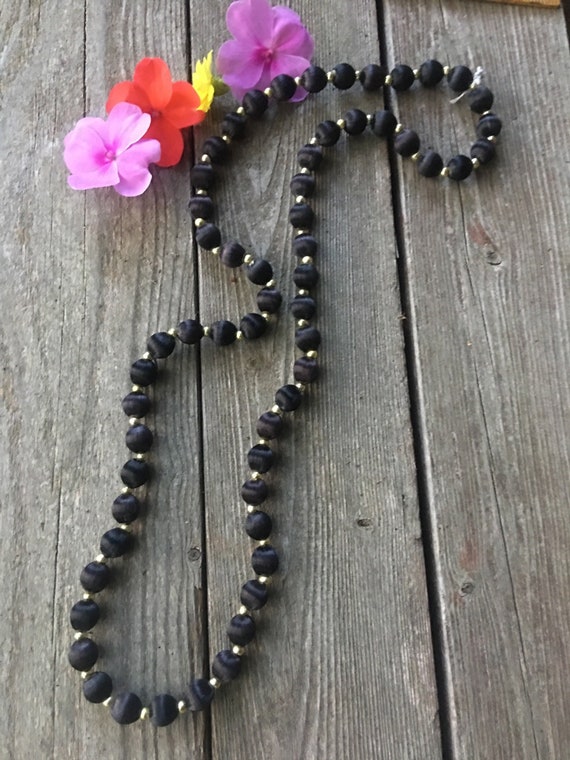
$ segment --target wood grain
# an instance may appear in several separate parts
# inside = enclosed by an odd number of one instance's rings
[[[519,5],[523,5],[535,7],[552,8],[559,8],[561,4],[559,0],[483,0],[487,2],[492,2],[506,4]]]
[[[555,126],[568,122],[567,48],[562,17],[521,8],[489,7],[460,2],[441,3],[439,16],[411,1],[386,4],[390,54],[404,61],[435,55],[450,65],[460,62],[484,65],[504,126],[495,166],[459,187],[451,183],[427,192],[408,163],[401,168],[400,196],[405,224],[402,229],[409,323],[412,332],[425,487],[432,529],[452,722],[453,758],[562,758],[567,752],[569,735],[563,716],[568,710],[569,656],[560,636],[569,625],[567,490],[564,477],[568,464],[568,426],[561,411],[568,406],[568,321],[564,292],[568,290],[569,213],[567,203],[568,167],[568,135]],[[402,121],[417,125],[423,138],[450,156],[470,145],[473,120],[466,107],[449,107],[442,92],[439,99],[397,98]],[[432,48],[425,49],[425,39],[435,40]]]

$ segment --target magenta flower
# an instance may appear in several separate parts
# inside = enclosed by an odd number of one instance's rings
[[[237,0],[229,6],[226,16],[226,22],[233,39],[222,44],[217,57],[216,68],[237,99],[241,100],[246,91],[252,88],[265,89],[276,75],[285,74],[295,77],[301,75],[309,65],[314,48],[314,41],[296,13],[283,6],[272,7],[267,0]],[[302,100],[307,94],[301,87],[291,100]]]
[[[160,158],[160,143],[153,139],[142,140],[150,125],[151,115],[143,112],[139,107],[133,104],[122,102],[114,106],[110,112],[106,121],[100,118],[90,117],[81,118],[64,139],[64,160],[71,174],[68,178],[68,182],[71,187],[79,190],[111,186],[120,194],[126,196],[136,196],[144,192],[149,186],[152,176],[148,168],[150,163],[156,163]]]

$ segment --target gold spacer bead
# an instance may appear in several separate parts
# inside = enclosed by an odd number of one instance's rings
[[[187,710],[188,709],[185,701],[184,700],[180,700],[177,705],[179,714],[184,714]]]
[[[312,264],[313,262],[313,258],[310,256],[304,256],[306,257],[302,257],[301,262],[303,264]]]
[[[268,440],[263,438],[260,438],[257,443],[259,444],[257,445],[268,445]]]
[[[266,283],[264,287],[267,288],[273,288],[276,286],[276,282],[273,278]]]
[[[295,237],[299,237],[310,234],[310,230],[306,229],[297,229],[295,233]]]
[[[250,265],[254,262],[254,257],[250,254],[246,254],[243,261],[244,263],[245,264],[249,266]]]
[[[298,291],[298,295],[301,296],[308,296],[310,292],[309,290],[305,289],[299,289]]]
[[[341,119],[338,119],[336,123],[340,128],[340,129],[344,129],[346,125],[346,123],[344,119],[340,118]]]
[[[210,327],[208,326],[204,326],[203,329],[203,333],[204,337],[208,337],[210,333]]]
[[[178,329],[175,327],[168,329],[167,334],[171,335],[173,337],[178,337]]]
[[[131,426],[137,425],[139,421],[139,418],[135,417],[130,417],[128,421]]]
[[[318,144],[318,140],[316,136],[312,136],[309,141],[309,145],[314,146]]]
[[[480,162],[478,158],[473,158],[471,159],[472,161],[473,169],[476,170],[481,166]]]
[[[488,141],[494,144],[497,142],[497,138],[495,135],[491,135],[486,138]]]
[[[239,329],[236,333],[236,340],[239,341],[243,340],[244,339],[244,335],[242,331],[240,330]]]
[[[386,86],[390,86],[392,83],[392,77],[389,73],[385,78],[384,83]]]
[[[104,700],[102,704],[106,707],[110,707],[110,706],[112,702],[112,697],[110,697],[105,700]]]
[[[147,360],[152,358],[151,354],[148,351],[144,353],[143,352],[142,359]]]
[[[86,680],[93,672],[93,670],[88,670],[90,671],[85,671],[80,673],[80,678],[81,676],[82,680]]]
[[[299,195],[295,197],[295,204],[301,204],[306,202],[305,196]]]
[[[297,322],[297,326],[301,328],[309,326],[310,322],[308,320],[304,319],[299,319]]]
[[[307,175],[311,176],[311,170],[306,167],[302,167],[300,170],[300,174]]]
[[[336,75],[334,71],[332,70],[330,71],[328,71],[326,75],[329,83],[333,83],[335,79]]]
[[[372,114],[367,114],[366,116],[367,120],[367,124],[371,126],[374,121],[374,115]]]
[[[270,577],[261,575],[257,577],[258,582],[262,584],[263,585],[269,585],[270,581]]]
[[[196,228],[200,228],[206,224],[206,220],[205,220],[202,218],[199,217],[195,219],[194,224]]]
[[[143,707],[140,714],[139,719],[142,721],[147,720],[150,716],[150,711],[148,707]]]
[[[201,162],[204,163],[210,164],[211,162],[211,158],[208,154],[204,153],[201,157]]]
[[[256,512],[257,510],[257,508],[255,506],[251,505],[247,505],[247,510],[248,514],[252,514]]]
[[[91,594],[87,592],[86,592],[82,595],[82,599],[85,600],[89,600],[93,598]]]
[[[132,489],[127,486],[126,486],[122,488],[121,489],[121,494],[128,494],[132,493]]]
[[[480,86],[480,85],[481,84],[474,81],[469,85],[469,89],[473,90]]]
[[[277,414],[281,416],[283,415],[283,412],[281,408],[277,405],[273,405],[270,411],[275,414]]]
[[[198,196],[206,196],[208,195],[208,191],[205,189],[197,189],[195,193]]]
[[[297,86],[300,86],[301,84],[302,78],[299,76],[298,76],[294,78],[294,80]]]
[[[138,385],[134,385],[131,387],[131,391],[134,393],[142,392],[143,390],[144,389],[140,386]]]
[[[90,637],[86,636],[84,632],[76,632],[73,637],[74,641],[77,641],[83,638],[88,638]]]
[[[271,87],[268,87],[263,90],[264,94],[269,98],[271,98],[273,95],[273,91]]]
[[[441,170],[440,175],[442,177],[448,177],[450,173],[450,171],[449,167],[446,166]]]
[[[261,474],[257,471],[252,471],[250,477],[251,479],[256,481],[261,480],[262,480]]]
[[[223,136],[222,134],[222,139],[225,143],[229,145],[231,142],[231,138],[229,135],[225,134]]]
[[[422,156],[420,152],[416,152],[410,157],[412,161],[417,162]]]
[[[222,683],[218,678],[214,677],[212,677],[209,681],[210,685],[216,689],[220,688],[220,687]]]
[[[418,68],[414,68],[413,71],[414,77],[416,80],[419,79],[420,75],[420,69]]]
[[[266,312],[261,312],[261,315],[263,319],[267,322],[269,322],[271,317],[270,313]]]
[[[245,110],[243,106],[239,106],[236,110],[236,113],[241,116],[245,114]]]
[[[355,70],[355,76],[356,80],[359,80],[360,78],[361,71],[359,70]]]
[[[482,118],[482,117],[490,114],[493,112],[490,110],[488,110],[481,113],[480,118]]]
[[[306,353],[306,357],[312,359],[316,359],[318,355],[317,351],[315,350],[310,350]]]
[[[217,246],[211,249],[211,253],[216,256],[219,255],[220,255],[221,251],[222,250],[220,246]]]
[[[296,382],[295,385],[299,390],[302,394],[306,389],[306,385],[300,382]]]
[[[267,539],[263,539],[258,542],[258,546],[263,547],[270,545]]]
[[[96,555],[95,560],[97,562],[101,564],[105,564],[107,558],[104,555],[100,553],[101,554]]]
[[[126,524],[124,523],[119,525],[120,529],[121,529],[124,531],[129,533],[132,532],[132,527],[130,524]]]
[[[443,71],[445,77],[446,76],[450,73],[451,69],[450,67],[446,65],[446,66],[443,67]]]
[[[240,657],[244,655],[245,651],[244,647],[238,646],[239,645],[235,645],[232,647],[232,651],[235,655],[240,656]]]
[[[398,123],[395,128],[394,132],[396,133],[394,134],[398,134],[404,131],[404,127],[403,124],[399,123]]]
[[[144,453],[136,453],[133,458],[137,460],[138,461],[145,461],[146,459],[146,454]]]
[[[239,608],[238,613],[240,615],[247,615],[248,613],[248,609],[243,605],[242,604]]]

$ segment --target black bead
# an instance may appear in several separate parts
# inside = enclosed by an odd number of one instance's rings
[[[154,360],[141,358],[137,360],[131,365],[130,372],[130,378],[133,384],[139,385],[144,387],[150,385],[156,380],[158,369]]]
[[[323,155],[319,147],[307,144],[298,150],[297,157],[298,162],[301,167],[314,171],[318,169],[322,161]]]
[[[490,141],[484,138],[478,140],[472,145],[470,153],[471,158],[477,158],[482,165],[488,163],[495,156],[496,150],[495,145]]]
[[[318,365],[316,360],[305,356],[298,358],[295,362],[293,368],[294,379],[298,382],[305,384],[309,384],[315,381],[318,376]]]
[[[322,90],[326,87],[328,81],[326,71],[319,66],[312,65],[305,70],[301,76],[301,85],[307,92],[316,93]]]
[[[315,136],[319,145],[326,147],[333,146],[340,139],[341,130],[337,123],[331,120],[325,120],[318,125],[315,132]]]
[[[494,96],[490,89],[484,86],[480,85],[469,91],[468,98],[470,108],[473,112],[481,114],[491,109],[494,100]]]
[[[238,676],[241,668],[241,658],[230,650],[225,649],[218,652],[212,664],[212,674],[222,682],[229,682]]]
[[[257,89],[253,89],[246,92],[242,101],[242,105],[247,115],[253,118],[261,117],[268,107],[269,99],[267,95],[262,91]]]
[[[405,129],[395,136],[394,143],[394,147],[397,153],[404,157],[408,157],[418,152],[420,145],[420,139],[416,132],[410,129]]]
[[[301,229],[310,229],[314,222],[315,215],[311,205],[304,203],[297,203],[289,209],[289,221],[294,228]]]
[[[211,250],[219,246],[221,242],[221,233],[218,227],[212,223],[206,223],[195,230],[195,238],[198,245],[205,250]]]
[[[86,565],[81,572],[80,577],[80,582],[85,591],[90,592],[97,593],[101,591],[109,584],[111,577],[111,573],[108,567],[104,563],[93,561]]]
[[[263,479],[254,480],[250,479],[242,485],[241,492],[242,499],[247,503],[256,506],[264,502],[268,495],[268,489],[267,485]]]
[[[310,320],[316,314],[316,302],[311,296],[302,296],[298,295],[291,301],[290,308],[291,313],[295,319],[303,319]]]
[[[102,703],[111,696],[113,687],[112,680],[107,673],[98,671],[92,674],[83,682],[83,693],[86,699],[92,703]]]
[[[385,138],[393,135],[398,122],[394,114],[391,111],[383,110],[375,112],[371,128],[374,134],[379,137]]]
[[[385,68],[376,64],[369,64],[359,71],[359,80],[361,83],[364,90],[369,91],[374,91],[379,89],[384,85],[386,73]]]
[[[150,450],[153,442],[153,435],[151,430],[146,425],[140,424],[135,424],[128,429],[125,438],[127,448],[135,453],[144,453]]]
[[[248,465],[252,471],[256,471],[263,474],[269,471],[273,464],[274,458],[274,453],[270,447],[264,444],[255,444],[248,452],[247,457]]]
[[[451,158],[447,165],[449,172],[449,177],[457,181],[465,179],[473,172],[473,165],[471,160],[468,156],[462,155],[458,155]]]
[[[486,138],[492,136],[496,136],[501,132],[502,126],[501,120],[492,112],[481,117],[478,122],[476,130],[477,137]]]
[[[317,328],[310,326],[302,327],[296,330],[295,335],[295,343],[298,348],[303,351],[315,350],[320,346],[321,340],[321,336],[320,332]]]
[[[241,138],[245,133],[246,123],[246,117],[234,112],[226,114],[222,121],[221,130],[223,135],[227,135],[233,139]]]
[[[200,341],[204,334],[203,326],[195,319],[188,319],[179,323],[177,330],[177,334],[180,341],[186,344],[195,344]]]
[[[145,416],[149,410],[151,405],[150,398],[145,394],[141,392],[132,392],[123,398],[122,405],[123,410],[128,417],[135,417],[140,418]]]
[[[392,80],[391,85],[393,89],[399,92],[409,89],[413,84],[415,80],[413,69],[407,65],[403,64],[398,64],[390,73],[390,75]]]
[[[335,66],[333,70],[334,72],[333,84],[337,89],[346,90],[350,88],[356,81],[356,73],[353,67],[347,63],[342,63]]]
[[[259,285],[264,285],[272,279],[273,275],[273,269],[270,263],[264,259],[258,259],[250,265],[245,270],[247,278],[253,283]]]
[[[132,724],[139,719],[143,706],[141,700],[136,694],[129,692],[124,692],[117,695],[111,706],[111,715],[116,722],[122,725]]]
[[[428,150],[421,158],[418,162],[418,170],[421,175],[427,177],[435,177],[439,175],[444,166],[442,158],[440,154],[432,150]]]
[[[124,494],[120,494],[113,503],[112,508],[113,517],[120,523],[129,524],[138,518],[141,510],[141,505],[137,497],[129,493]]]
[[[272,521],[269,515],[262,511],[259,510],[248,514],[246,519],[245,528],[247,535],[253,539],[260,541],[265,540],[270,536],[272,528]]]
[[[259,546],[252,552],[252,566],[255,573],[262,576],[268,576],[274,574],[278,568],[279,564],[279,561],[277,553],[271,546]]]
[[[362,110],[354,108],[345,113],[344,117],[345,125],[344,130],[351,135],[357,135],[363,133],[368,123],[367,116]]]
[[[317,242],[313,236],[309,234],[303,234],[295,237],[292,244],[293,252],[297,257],[302,258],[307,256],[314,257],[317,252]]]
[[[448,83],[451,89],[457,92],[463,92],[467,90],[473,81],[473,74],[469,68],[463,65],[459,65],[452,68],[447,76]]]
[[[91,630],[96,624],[100,617],[100,609],[98,604],[92,599],[83,599],[74,604],[70,612],[70,622],[72,627],[77,631],[84,632]]]
[[[166,332],[158,332],[152,335],[151,335],[147,343],[147,349],[154,358],[165,358],[171,355],[174,350],[176,344],[175,337]]]
[[[188,204],[191,215],[193,219],[202,218],[205,220],[210,220],[214,217],[215,207],[211,198],[207,196],[193,196]]]
[[[97,661],[99,654],[98,647],[94,641],[86,637],[79,639],[72,644],[68,653],[68,658],[69,662],[74,669],[84,672],[90,670]]]
[[[116,558],[122,556],[132,548],[133,542],[133,537],[129,532],[117,527],[111,529],[104,534],[101,539],[100,546],[101,553],[108,558]]]
[[[294,268],[293,276],[293,280],[296,286],[300,289],[310,289],[317,284],[319,277],[318,269],[312,264],[301,264]]]
[[[293,77],[286,74],[277,75],[271,82],[270,86],[273,93],[273,97],[278,101],[286,101],[292,98],[297,90],[297,86]]]
[[[434,87],[444,78],[444,69],[442,64],[436,60],[432,59],[426,61],[420,66],[419,73],[419,80],[424,87]]]
[[[204,678],[193,679],[190,684],[188,700],[189,709],[194,712],[203,710],[210,705],[215,695],[215,688],[210,684],[208,680]]]
[[[242,266],[245,254],[245,249],[237,241],[228,241],[223,245],[220,257],[222,263],[229,268],[234,268]]]
[[[275,395],[275,401],[277,406],[285,412],[290,412],[295,410],[300,406],[302,399],[302,395],[299,389],[295,385],[287,384],[278,389]]]
[[[276,313],[280,309],[282,302],[282,296],[279,290],[272,288],[263,288],[258,291],[256,300],[258,308],[263,312],[271,313]]]
[[[171,695],[167,694],[160,694],[153,697],[150,707],[150,715],[151,721],[155,726],[160,727],[170,725],[179,716],[178,704],[177,700]]]
[[[269,440],[276,438],[281,432],[283,425],[283,420],[280,414],[268,411],[263,413],[258,419],[256,425],[256,429],[257,433],[261,438]]]
[[[237,327],[231,321],[225,320],[220,320],[215,322],[211,325],[209,335],[215,344],[219,346],[226,346],[231,344],[236,340],[237,334]]]
[[[209,189],[215,184],[215,173],[211,164],[203,163],[197,163],[192,168],[190,172],[191,180],[192,185],[197,189]]]
[[[227,629],[227,634],[232,644],[239,646],[245,646],[251,642],[255,636],[256,628],[255,623],[252,617],[246,614],[238,614],[231,619]]]
[[[208,155],[213,163],[223,163],[229,156],[230,149],[228,144],[219,136],[211,136],[204,141],[202,148],[202,153]]]
[[[120,473],[121,480],[128,488],[137,488],[145,484],[150,479],[150,467],[146,462],[135,459],[129,459],[123,466]]]
[[[267,326],[267,322],[260,314],[254,313],[248,313],[240,320],[240,329],[244,337],[251,340],[259,338],[266,332]]]
[[[301,195],[308,198],[313,195],[315,187],[315,181],[314,176],[300,173],[293,176],[290,183],[290,187],[292,194],[296,196]]]
[[[242,587],[240,597],[241,603],[247,608],[251,610],[257,610],[262,608],[266,603],[268,599],[268,592],[266,586],[257,580],[248,580]]]

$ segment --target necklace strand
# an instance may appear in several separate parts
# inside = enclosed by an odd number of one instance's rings
[[[279,74],[266,90],[249,90],[238,108],[223,118],[220,135],[205,140],[200,161],[190,170],[194,194],[189,203],[198,247],[217,256],[227,268],[243,267],[248,280],[260,287],[256,299],[259,311],[246,314],[237,326],[224,318],[204,327],[197,319],[187,319],[168,331],[153,333],[147,343],[147,351],[130,366],[131,391],[122,400],[123,410],[130,420],[125,442],[132,455],[119,472],[125,488],[112,504],[112,515],[119,524],[102,535],[99,555],[82,569],[79,580],[86,593],[71,609],[70,622],[77,634],[67,656],[72,667],[81,672],[85,699],[110,707],[111,716],[122,725],[149,718],[156,727],[170,725],[181,712],[202,710],[210,705],[218,688],[238,676],[247,645],[254,639],[256,630],[254,614],[268,602],[268,585],[280,562],[277,553],[269,541],[273,522],[262,506],[270,494],[264,476],[275,462],[271,442],[283,432],[285,416],[299,409],[307,389],[319,377],[318,354],[322,334],[313,324],[317,307],[314,292],[320,275],[314,263],[318,245],[312,233],[315,217],[310,201],[315,189],[315,174],[323,158],[322,148],[336,145],[343,130],[349,135],[363,134],[367,127],[378,137],[393,139],[395,152],[416,162],[420,175],[462,180],[493,158],[501,121],[491,110],[493,95],[466,66],[446,67],[432,59],[415,69],[400,63],[389,73],[375,63],[357,71],[345,62],[328,71],[312,65],[298,78]],[[256,544],[250,560],[256,577],[245,582],[240,593],[241,606],[229,622],[227,633],[231,647],[219,650],[212,661],[212,677],[193,678],[183,699],[160,693],[146,707],[134,692],[123,691],[113,696],[113,681],[106,672],[93,670],[100,653],[91,633],[100,617],[100,604],[93,598],[108,586],[112,578],[112,563],[133,549],[132,523],[140,519],[142,503],[135,491],[147,485],[151,474],[147,459],[154,437],[144,420],[152,405],[148,390],[157,379],[161,363],[174,351],[177,342],[193,346],[208,336],[217,347],[261,337],[283,301],[273,277],[273,269],[268,260],[251,256],[237,240],[224,241],[214,220],[215,206],[209,194],[215,180],[215,165],[227,161],[232,141],[244,135],[248,118],[261,118],[271,101],[290,101],[299,86],[315,94],[330,84],[343,91],[359,81],[366,92],[391,87],[398,93],[409,89],[417,79],[425,87],[435,87],[445,77],[452,91],[467,95],[471,110],[480,115],[469,156],[458,154],[446,163],[432,148],[420,153],[420,138],[414,130],[404,127],[388,109],[370,114],[353,107],[341,119],[321,121],[311,139],[297,153],[299,169],[289,184],[295,200],[288,217],[294,230],[293,251],[298,260],[292,276],[297,292],[289,307],[296,324],[295,343],[301,354],[293,364],[293,381],[278,388],[273,406],[259,416],[255,427],[260,440],[246,453],[251,474],[240,490],[246,506],[245,532]]]

